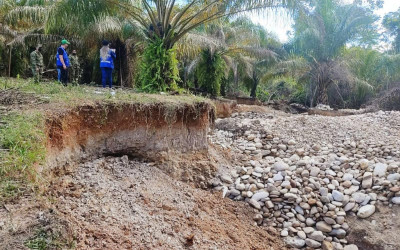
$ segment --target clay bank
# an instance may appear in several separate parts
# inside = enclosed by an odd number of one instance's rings
[[[89,158],[93,158],[108,155],[126,155],[146,158],[154,160],[160,159],[165,153],[185,153],[206,150],[208,146],[207,139],[208,128],[214,123],[214,106],[207,102],[198,102],[191,104],[174,105],[160,102],[151,104],[129,103],[101,103],[80,105],[68,110],[50,113],[46,120],[47,150],[46,165],[52,168]]]

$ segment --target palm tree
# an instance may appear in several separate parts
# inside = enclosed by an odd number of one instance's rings
[[[174,0],[151,0],[129,1],[100,0],[95,3],[101,2],[106,5],[110,4],[121,7],[121,14],[133,19],[140,24],[143,30],[146,30],[147,38],[150,44],[148,48],[150,51],[144,54],[143,58],[141,78],[142,86],[148,89],[164,90],[172,86],[176,86],[176,82],[179,78],[176,63],[174,47],[178,42],[199,26],[224,17],[231,16],[246,11],[255,11],[270,7],[293,7],[300,1],[288,0],[259,0],[255,1],[241,0],[218,0],[206,1],[196,0],[186,1],[186,4],[180,4]],[[151,55],[157,55],[155,58]]]
[[[62,1],[22,1],[12,9],[8,11],[4,18],[4,23],[9,27],[13,27],[21,23],[29,23],[28,27],[35,32],[36,35],[40,34],[36,41],[47,44],[47,48],[54,52],[59,40],[66,38],[73,42],[73,46],[81,51],[86,51],[83,59],[91,64],[95,65],[92,70],[87,70],[84,72],[94,72],[98,71],[98,46],[103,38],[115,40],[119,54],[117,68],[119,81],[123,85],[129,82],[132,82],[135,77],[135,72],[132,68],[128,66],[128,60],[134,67],[137,56],[137,50],[141,51],[142,47],[138,45],[145,40],[145,34],[137,22],[131,18],[124,17],[120,13],[120,8],[109,3],[103,2],[94,3],[89,1],[77,0],[64,0]],[[32,36],[29,30],[25,30],[21,34],[24,38],[28,35]],[[89,73],[86,78],[88,80],[93,80],[94,76]],[[21,44],[25,44],[26,39],[17,39]]]
[[[12,61],[14,51],[15,52],[22,52],[20,51],[12,50],[15,48],[26,49],[26,43],[36,44],[45,39],[50,40],[58,39],[58,37],[50,35],[44,35],[41,29],[42,21],[44,20],[40,13],[42,13],[41,9],[45,9],[45,6],[49,5],[51,1],[18,1],[4,0],[0,2],[0,36],[8,49],[8,70],[7,75],[11,77],[12,65],[17,65],[21,68],[22,61],[21,55],[15,56],[16,60]],[[19,15],[15,14],[19,13]]]
[[[290,45],[289,49],[304,57],[308,60],[311,69],[308,74],[311,85],[315,85],[312,96],[312,105],[315,99],[316,104],[328,104],[328,89],[332,86],[338,87],[338,83],[354,83],[354,76],[350,73],[346,62],[342,61],[339,56],[341,50],[348,44],[362,44],[367,42],[371,45],[376,37],[370,34],[376,34],[374,23],[376,19],[371,10],[356,4],[342,5],[333,0],[322,0],[320,1],[312,1],[311,6],[315,8],[304,7],[298,14],[296,18],[294,27],[295,31],[294,37]],[[367,37],[371,38],[368,42],[362,39]]]
[[[383,20],[383,25],[387,30],[389,34],[389,36],[394,37],[393,46],[395,53],[400,53],[400,8],[395,12],[391,12],[386,15],[385,16]]]
[[[259,83],[261,90],[260,92],[264,94],[263,101],[269,101],[275,99],[284,99],[290,102],[294,102],[307,104],[305,93],[305,82],[311,69],[309,64],[303,57],[292,54],[281,53],[281,59],[274,61],[267,61],[261,62],[257,68],[259,77]]]
[[[230,86],[227,95],[234,96],[238,95],[239,85],[240,79],[248,78],[256,80],[254,72],[259,65],[258,61],[265,61],[274,60],[278,55],[270,49],[271,41],[270,36],[263,27],[253,24],[248,18],[239,18],[232,22],[225,20],[220,23],[201,28],[204,33],[201,42],[197,42],[203,48],[203,52],[199,56],[194,58],[188,68],[187,74],[197,73],[197,82],[200,82],[200,87],[210,89],[207,85],[215,86],[210,88],[214,90],[220,89],[217,83],[221,83],[222,78],[227,79],[232,72],[232,78],[233,84]],[[257,81],[255,81],[253,87],[257,88]]]
[[[142,85],[154,84],[150,81],[156,81],[155,86],[165,85],[168,87],[174,84],[178,78],[175,62],[175,53],[173,49],[175,44],[199,26],[221,18],[234,15],[246,11],[257,11],[269,7],[289,7],[294,8],[299,1],[291,0],[259,0],[255,1],[243,0],[213,0],[209,1],[197,0],[184,1],[166,0],[65,0],[55,1],[26,1],[30,2],[45,2],[46,5],[26,6],[10,14],[10,20],[17,20],[21,17],[30,18],[33,22],[44,23],[44,29],[46,33],[65,35],[66,34],[76,34],[81,35],[85,30],[89,26],[102,16],[116,16],[124,18],[134,26],[140,26],[145,33],[149,44],[153,44],[147,48],[154,49],[143,56],[143,60]],[[164,58],[160,64],[155,63],[153,58],[145,56],[153,54],[153,52],[159,53],[157,58]],[[159,46],[164,52],[156,51]],[[160,72],[160,65],[164,66]]]
[[[299,1],[294,1],[282,0],[278,1],[268,0],[249,1],[241,0],[217,0],[207,1],[193,0],[189,1],[184,5],[177,4],[175,0],[143,0],[140,5],[135,6],[128,14],[134,18],[146,29],[148,29],[148,38],[153,45],[148,47],[153,50],[145,55],[142,68],[143,70],[141,81],[144,86],[158,90],[163,90],[172,86],[176,86],[176,81],[179,79],[177,73],[177,67],[174,63],[175,54],[173,50],[175,44],[186,36],[195,29],[202,25],[221,18],[234,15],[244,11],[259,10],[269,7],[286,6],[292,7]],[[154,65],[155,58],[150,56],[156,54],[158,58],[165,58],[165,62],[159,61]],[[160,65],[164,65],[163,69],[160,71]],[[147,13],[145,17],[141,14],[143,12]],[[166,50],[162,53],[159,48]]]

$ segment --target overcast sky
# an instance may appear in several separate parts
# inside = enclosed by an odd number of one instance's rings
[[[285,42],[289,39],[287,34],[291,31],[291,27],[293,23],[293,20],[287,17],[282,17],[285,12],[284,9],[272,12],[267,10],[266,15],[262,15],[250,14],[249,15],[253,22],[258,23],[265,27],[266,29],[275,33],[282,42]],[[400,0],[384,0],[384,7],[375,12],[382,17],[387,13],[391,12],[396,11],[400,8]],[[352,2],[352,0],[343,0],[346,2]]]

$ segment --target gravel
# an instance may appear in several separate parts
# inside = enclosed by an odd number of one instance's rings
[[[220,183],[231,190],[240,188],[240,196],[227,195],[233,200],[247,202],[255,209],[255,213],[262,215],[263,219],[256,224],[263,226],[272,226],[279,230],[288,246],[299,248],[304,247],[329,249],[349,247],[346,238],[350,228],[346,221],[347,216],[356,215],[363,220],[375,213],[377,204],[393,206],[400,203],[400,141],[398,136],[400,132],[400,112],[380,112],[341,117],[331,117],[300,115],[287,116],[281,113],[247,113],[233,114],[231,118],[216,120],[216,128],[210,136],[211,142],[231,151],[236,158],[235,165],[231,167],[231,177],[234,184]]]

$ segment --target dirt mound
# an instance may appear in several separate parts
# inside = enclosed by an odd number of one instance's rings
[[[259,105],[259,106],[263,104],[258,100],[259,99],[248,97],[236,97],[235,99],[238,104],[251,105]]]
[[[237,102],[233,100],[223,99],[216,99],[218,100],[214,100],[213,102],[216,107],[216,111],[218,119],[219,118],[225,118],[230,117],[235,110],[237,106]]]
[[[269,249],[283,248],[282,243],[273,229],[269,232],[262,228],[256,227],[252,219],[254,211],[247,204],[238,204],[223,198],[221,193],[214,194],[196,187],[207,188],[223,164],[230,164],[228,155],[218,152],[208,145],[207,133],[214,120],[214,109],[206,102],[194,104],[173,106],[160,104],[153,105],[101,103],[87,104],[71,109],[62,108],[51,110],[46,122],[47,146],[47,165],[40,169],[47,181],[42,188],[46,194],[34,198],[33,193],[0,208],[0,249],[20,249],[42,245],[48,248],[107,249]]]
[[[0,239],[14,249],[23,248],[23,242],[28,243],[35,231],[45,228],[58,228],[64,224],[63,239],[59,242],[64,242],[63,248],[72,240],[77,249],[278,249],[284,247],[274,231],[267,232],[265,229],[255,226],[252,220],[253,212],[249,205],[236,203],[222,198],[220,193],[212,194],[208,191],[197,189],[188,184],[176,180],[167,175],[153,163],[146,163],[139,160],[130,160],[126,157],[109,157],[83,163],[56,179],[51,185],[51,203],[47,202],[47,207],[32,207],[20,206],[12,208],[13,214],[0,207],[1,222],[5,230],[18,221],[22,227],[18,231],[18,238],[6,230],[0,231]],[[56,211],[54,216],[50,211]]]

